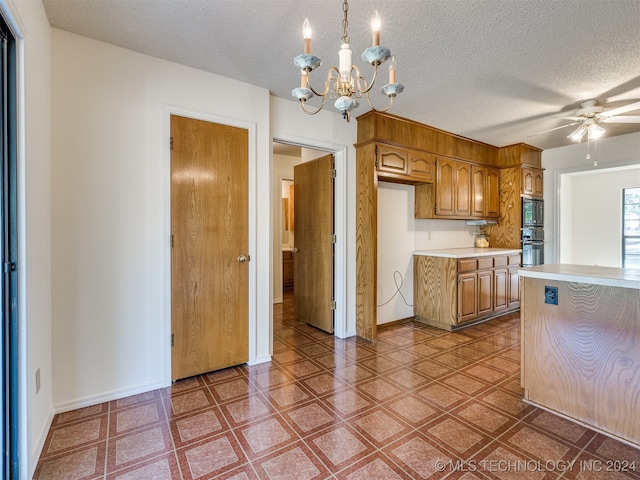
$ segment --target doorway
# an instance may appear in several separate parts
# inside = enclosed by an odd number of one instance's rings
[[[175,380],[244,363],[249,360],[249,246],[248,165],[249,133],[246,129],[172,114],[170,121],[171,148],[171,379]]]
[[[282,232],[284,228],[283,187],[283,180],[293,179],[293,166],[332,153],[335,158],[335,169],[337,173],[334,182],[333,202],[335,207],[334,218],[334,231],[336,236],[333,261],[334,283],[333,294],[335,302],[334,319],[334,335],[340,338],[345,338],[354,334],[354,329],[347,328],[347,302],[346,298],[347,278],[346,268],[347,232],[346,190],[347,180],[347,146],[332,144],[286,135],[274,136],[272,169],[273,187],[274,194],[272,200],[273,210],[273,265],[272,272],[273,294],[272,303],[282,303],[282,271],[283,253],[291,247],[290,243],[282,244]],[[295,242],[295,238],[289,237],[289,242]],[[294,226],[295,224],[295,206],[294,208]]]

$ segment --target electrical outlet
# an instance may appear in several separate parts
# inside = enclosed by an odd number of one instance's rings
[[[36,393],[37,395],[39,393],[41,385],[41,376],[39,367],[36,371],[35,375],[35,379]]]
[[[557,287],[547,286],[545,286],[545,303],[547,304],[558,305],[558,291]]]

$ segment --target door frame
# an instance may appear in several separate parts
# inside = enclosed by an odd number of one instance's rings
[[[164,153],[163,163],[164,167],[163,195],[164,199],[162,220],[165,239],[161,264],[161,269],[163,273],[164,303],[161,308],[162,312],[160,326],[161,338],[167,340],[162,342],[163,374],[163,382],[165,386],[171,385],[171,347],[170,343],[171,329],[171,248],[170,244],[171,230],[171,152],[170,148],[171,126],[171,116],[176,115],[248,130],[248,205],[249,257],[255,257],[257,249],[257,142],[257,124],[255,123],[194,110],[172,105],[163,105],[163,112],[164,132],[162,149]],[[249,357],[248,364],[260,363],[257,357],[257,332],[258,328],[257,299],[257,261],[249,261],[248,311],[249,331]]]
[[[336,304],[336,308],[334,312],[334,335],[339,338],[346,338],[350,335],[347,328],[347,199],[347,146],[283,133],[273,133],[272,142],[287,144],[322,151],[335,156],[335,162],[336,176],[334,186],[334,232],[337,238],[334,248],[334,297]],[[274,226],[273,217],[274,205],[272,205],[271,238],[274,238]],[[273,148],[271,154],[271,170],[273,178]],[[271,258],[272,271],[276,259]],[[271,317],[273,320],[273,298]]]

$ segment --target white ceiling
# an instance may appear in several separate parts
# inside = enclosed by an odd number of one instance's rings
[[[361,64],[360,53],[370,45],[370,18],[377,8],[383,20],[381,44],[390,48],[398,63],[397,80],[405,85],[405,92],[397,98],[391,112],[450,132],[498,146],[522,142],[546,149],[570,144],[571,127],[536,136],[530,135],[571,122],[553,116],[573,113],[581,101],[594,98],[610,109],[640,99],[640,0],[350,0],[349,31],[355,62],[367,78],[371,77],[371,66]],[[329,66],[336,65],[342,31],[342,0],[43,0],[51,26],[269,89],[272,94],[294,101],[290,91],[299,85],[299,71],[293,66],[293,58],[303,51],[302,23],[307,16],[313,28],[313,53],[323,59],[323,66],[310,77],[318,87],[323,81]],[[605,124],[608,136],[640,131],[640,124]],[[365,100],[354,113],[355,117],[367,111]],[[373,98],[382,106],[386,98],[376,93]],[[625,115],[640,115],[636,110]]]

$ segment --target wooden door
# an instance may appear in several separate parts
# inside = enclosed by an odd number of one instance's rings
[[[328,155],[318,159],[295,166],[294,171],[295,222],[294,227],[295,256],[294,267],[294,311],[297,319],[333,334],[333,244],[332,240],[333,230],[333,155]]]
[[[171,262],[172,380],[248,362],[248,130],[177,116],[171,116],[171,227],[172,237]]]

